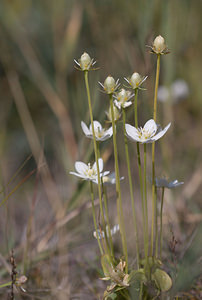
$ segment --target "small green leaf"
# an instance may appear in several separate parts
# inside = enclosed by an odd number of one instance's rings
[[[169,290],[172,286],[172,281],[169,275],[164,271],[160,269],[156,269],[154,273],[152,274],[152,278],[155,282],[157,286],[160,291],[165,292]]]

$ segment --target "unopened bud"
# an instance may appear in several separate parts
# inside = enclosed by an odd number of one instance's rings
[[[155,52],[160,54],[161,53],[166,49],[166,46],[164,38],[160,35],[156,37],[153,43],[153,49]]]
[[[113,106],[114,120],[115,122],[119,120],[120,116],[121,116],[119,111],[117,107],[114,105]],[[106,112],[108,118],[111,123],[112,121],[112,114],[111,107],[110,105],[108,112]]]
[[[134,72],[131,77],[130,80],[131,85],[133,88],[134,89],[138,87],[142,81],[142,78],[139,73],[135,72]]]
[[[109,76],[105,79],[104,84],[104,88],[107,93],[107,94],[111,94],[115,91],[116,87],[116,83],[114,78],[111,76]]]
[[[88,70],[89,70],[90,67],[92,63],[92,60],[88,53],[84,52],[81,56],[80,61],[79,59],[80,65],[80,67],[83,71]]]

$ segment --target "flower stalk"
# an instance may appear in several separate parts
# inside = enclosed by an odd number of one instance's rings
[[[162,249],[163,235],[162,236],[163,230],[163,212],[164,196],[164,189],[166,188],[162,187],[161,203],[160,214],[160,261],[162,258]]]
[[[91,196],[92,210],[93,220],[96,233],[98,243],[101,255],[103,255],[104,254],[101,244],[99,237],[97,224],[96,219],[95,208],[94,203],[94,199],[93,184],[91,180],[90,183],[90,190]]]
[[[131,172],[130,164],[130,160],[128,148],[128,142],[127,140],[125,127],[126,121],[126,117],[125,108],[122,109],[123,117],[123,128],[124,134],[125,152],[127,165],[128,173],[129,184],[130,190],[131,202],[133,218],[135,233],[136,248],[137,258],[137,265],[139,269],[139,242],[137,226],[137,221],[135,205],[134,196],[133,186]]]
[[[120,229],[122,244],[124,256],[125,257],[126,267],[125,266],[126,274],[128,271],[128,255],[127,250],[126,237],[124,225],[123,214],[122,201],[121,196],[120,179],[119,174],[118,155],[117,147],[116,134],[116,127],[114,118],[113,99],[113,95],[109,93],[111,112],[112,121],[113,135],[114,152],[115,166],[116,182],[117,202],[117,210],[118,218]]]
[[[84,73],[85,83],[87,95],[90,117],[91,124],[93,137],[94,150],[95,154],[95,159],[97,168],[98,186],[99,203],[100,207],[101,216],[104,232],[105,230],[105,234],[107,237],[106,232],[106,227],[104,215],[102,201],[101,182],[99,166],[98,159],[99,159],[98,154],[96,139],[94,126],[92,109],[90,91],[88,79],[88,73],[87,69]]]
[[[151,256],[153,255],[154,237],[154,232],[155,230],[155,234],[156,242],[157,242],[158,235],[157,228],[157,222],[155,222],[155,217],[157,221],[157,200],[155,184],[155,142],[153,142],[152,147],[152,218],[151,237],[151,253],[150,251]],[[157,115],[157,97],[159,81],[160,69],[160,60],[161,54],[157,54],[157,58],[156,75],[155,84],[154,99],[154,103],[153,118],[156,123]],[[155,225],[155,229],[154,227]]]

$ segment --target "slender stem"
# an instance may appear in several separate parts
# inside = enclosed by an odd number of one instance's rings
[[[144,242],[144,246],[145,258],[146,256],[146,241],[145,224],[145,210],[144,201],[143,188],[142,173],[141,164],[140,149],[138,141],[136,144],[137,150],[138,169],[139,174],[140,188],[141,196],[142,212],[143,228]],[[135,127],[138,128],[138,120],[137,105],[138,93],[138,89],[135,89],[134,109]]]
[[[158,88],[159,82],[160,66],[160,59],[161,55],[159,53],[157,56],[156,76],[155,83],[154,99],[154,107],[153,118],[156,123],[157,115],[157,100]]]
[[[103,183],[102,176],[101,178],[101,182],[103,194],[104,204],[105,211],[107,223],[108,229],[106,228],[104,228],[105,237],[106,239],[107,247],[111,249],[110,254],[114,259],[114,255],[112,239],[110,227],[109,216],[108,212],[107,197],[106,190]],[[98,157],[100,157],[100,151],[99,142],[97,142],[97,145]],[[108,238],[109,236],[109,240]]]
[[[98,178],[98,188],[99,200],[101,216],[102,221],[104,230],[105,232],[106,228],[106,227],[104,215],[102,201],[101,184],[100,172],[99,168],[98,157],[97,145],[96,140],[94,126],[92,109],[90,92],[88,80],[88,71],[84,71],[84,75],[86,88],[88,101],[89,110],[91,123],[92,130],[93,136],[93,140],[95,156],[97,170]]]
[[[114,115],[113,99],[113,95],[111,94],[109,95],[110,99],[110,105],[112,120],[113,135],[114,153],[115,165],[116,183],[117,203],[117,210],[118,218],[120,229],[121,236],[122,242],[123,251],[125,258],[126,265],[125,270],[126,268],[126,273],[128,273],[128,255],[127,250],[126,237],[124,225],[123,212],[121,195],[120,180],[119,172],[118,157],[117,145],[116,136],[116,129]]]
[[[154,226],[155,216],[157,213],[157,203],[156,198],[155,179],[155,143],[156,142],[152,143],[152,219],[151,238],[151,256],[153,255],[153,251],[154,233]],[[154,107],[153,118],[156,123],[157,113],[157,97],[159,81],[160,67],[160,54],[158,54],[157,57],[156,77],[155,82],[154,101]],[[155,228],[155,233],[157,236],[157,230],[156,223]]]
[[[90,182],[90,188],[91,196],[92,208],[93,220],[96,233],[98,244],[100,249],[101,255],[103,255],[103,251],[99,237],[97,224],[96,219],[95,211],[94,200],[93,184],[91,180]]]
[[[146,157],[147,159],[146,152],[147,152],[146,143],[144,143],[144,190],[145,204],[144,202],[145,206],[145,233],[146,247],[145,245],[146,251],[145,259],[147,262],[148,254],[149,241],[148,232],[148,213],[147,196],[147,187],[146,170]]]
[[[160,216],[160,261],[162,258],[162,243],[163,239],[162,241],[163,224],[163,211],[164,195],[164,189],[166,188],[162,187],[162,194],[161,201]]]
[[[124,107],[122,111],[123,113],[123,129],[124,133],[125,151],[126,158],[128,173],[129,182],[131,201],[133,218],[135,233],[136,248],[137,258],[137,265],[139,269],[139,242],[137,226],[137,221],[135,205],[134,200],[134,196],[132,178],[131,174],[130,161],[128,147],[128,143],[126,135],[125,125],[126,121],[126,115]]]

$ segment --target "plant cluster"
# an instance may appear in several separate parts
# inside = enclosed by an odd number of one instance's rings
[[[92,212],[95,230],[94,235],[97,240],[101,257],[101,263],[104,275],[102,279],[110,282],[104,294],[103,299],[153,299],[165,292],[169,291],[172,285],[172,280],[168,273],[164,270],[162,260],[163,226],[163,215],[164,189],[176,187],[184,183],[177,180],[169,182],[164,178],[157,178],[155,172],[155,143],[164,136],[170,127],[171,122],[163,129],[157,122],[157,95],[159,82],[160,66],[160,60],[162,55],[170,53],[162,36],[157,36],[150,48],[151,53],[155,54],[157,58],[156,74],[154,94],[154,98],[153,117],[145,123],[144,127],[140,127],[138,123],[138,111],[137,107],[139,90],[145,90],[141,87],[147,78],[135,72],[129,78],[125,78],[128,85],[129,90],[120,87],[119,80],[115,80],[112,76],[108,76],[103,83],[99,83],[109,99],[109,109],[107,113],[108,120],[108,124],[111,123],[111,127],[105,128],[97,121],[93,119],[93,115],[91,97],[88,78],[89,71],[94,70],[95,61],[85,52],[78,61],[75,60],[77,66],[84,74],[90,118],[91,123],[88,127],[82,120],[81,127],[86,137],[93,140],[95,159],[94,165],[76,161],[75,166],[76,172],[69,172],[80,178],[89,181],[92,204]],[[118,156],[117,137],[117,122],[122,118],[125,152],[130,190],[131,205],[132,211],[136,249],[136,268],[129,265],[126,234],[124,218],[121,187],[120,181],[124,178],[120,177]],[[140,201],[134,193],[134,189],[128,145],[128,139],[136,143],[137,161],[139,174],[142,222],[142,235],[144,238],[144,247],[143,251],[141,250],[139,232],[137,221],[136,201]],[[111,173],[108,171],[103,171],[104,167],[100,151],[100,142],[104,142],[113,136],[114,161],[115,173]],[[110,223],[107,198],[107,184],[113,184],[116,189],[116,197],[118,224],[114,226]],[[149,144],[151,144],[152,160],[152,202],[151,225],[151,231],[149,234],[148,198],[147,165],[148,150]],[[117,258],[114,248],[112,236],[118,231],[120,232],[122,247],[122,255]],[[134,105],[134,125],[126,124],[126,110]],[[100,219],[96,213],[94,201],[95,197],[94,190],[94,184],[98,187]],[[157,189],[162,189],[162,194],[159,213],[157,202]],[[142,160],[141,151],[143,151],[143,163]]]

